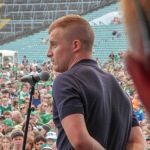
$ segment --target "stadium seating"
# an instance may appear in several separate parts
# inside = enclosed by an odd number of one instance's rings
[[[101,61],[103,61],[108,60],[108,56],[112,50],[115,54],[116,54],[127,49],[128,45],[126,37],[126,33],[123,24],[111,24],[109,25],[92,25],[92,27],[95,33],[95,41],[93,51],[94,49],[93,58],[99,57]],[[46,53],[48,49],[48,44],[46,44],[42,43],[42,38],[47,39],[48,37],[48,33],[47,29],[45,30],[44,30],[24,38],[16,40],[16,41],[5,44],[0,46],[0,49],[4,49],[17,50],[19,53],[19,61],[20,63],[22,59],[25,54],[27,56],[29,61],[36,60],[40,64],[49,59],[46,57]],[[119,10],[120,5],[118,4],[120,3],[115,3],[110,5],[103,8],[100,8],[84,15],[82,16],[85,18],[90,22],[92,17],[95,18],[100,17],[100,16],[110,12],[113,11]],[[113,38],[112,33],[115,29],[120,35],[119,38]],[[87,16],[89,15],[90,17]]]
[[[0,12],[2,18],[7,19],[5,18],[10,18],[11,20],[0,32],[0,41],[4,41],[8,42],[4,39],[8,39],[24,34],[30,34],[34,31],[41,30],[41,28],[46,27],[56,19],[67,14],[81,14],[91,10],[99,7],[107,3],[111,3],[117,0],[100,0],[102,1],[96,0],[46,0],[2,0],[2,2],[6,4],[5,5],[1,5]]]
[[[0,1],[0,8],[4,6],[5,4],[6,3],[1,3]]]
[[[10,19],[6,18],[8,19],[0,19],[0,29],[1,29],[9,22],[10,22],[11,19]]]
[[[84,17],[84,18],[90,22],[91,21],[94,19],[95,19],[105,14],[110,12],[119,10],[120,8],[120,7],[119,3],[113,3],[115,4],[110,4],[109,6],[102,8],[98,10],[96,10],[89,14],[90,13],[88,13],[82,16]]]

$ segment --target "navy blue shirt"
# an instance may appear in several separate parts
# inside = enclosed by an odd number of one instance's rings
[[[54,122],[58,130],[57,146],[59,150],[74,150],[67,137],[60,121],[65,117],[72,114],[80,114],[84,115],[86,126],[89,133],[93,138],[99,142],[102,146],[108,150],[124,150],[131,130],[132,126],[137,126],[138,122],[133,112],[131,102],[128,96],[122,89],[115,78],[111,75],[101,70],[98,66],[96,61],[88,59],[84,59],[86,60],[82,60],[76,64],[70,69],[59,75],[57,77],[54,82],[53,89],[53,96],[54,100],[53,105],[53,116]]]

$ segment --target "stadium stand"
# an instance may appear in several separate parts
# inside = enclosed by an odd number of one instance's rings
[[[15,121],[17,114],[21,112],[22,122],[26,116],[29,100],[29,85],[27,84],[22,85],[19,80],[23,75],[29,75],[33,71],[32,73],[40,72],[43,68],[50,72],[50,80],[47,82],[39,82],[36,86],[37,89],[33,98],[41,101],[38,107],[32,105],[36,111],[32,112],[33,117],[37,113],[42,120],[42,124],[36,124],[35,120],[31,120],[29,136],[34,134],[36,138],[37,132],[41,134],[44,129],[47,134],[43,136],[50,142],[52,147],[56,140],[55,126],[52,121],[52,117],[51,108],[53,99],[52,96],[52,88],[53,82],[57,75],[57,74],[53,69],[51,62],[47,63],[50,59],[46,57],[46,53],[49,46],[47,42],[48,36],[48,31],[47,29],[50,23],[61,16],[72,13],[82,15],[91,25],[95,34],[95,41],[93,51],[93,57],[97,62],[100,68],[107,72],[111,73],[122,87],[129,95],[131,99],[137,101],[135,113],[142,112],[143,117],[139,122],[144,136],[148,144],[148,148],[150,148],[150,122],[146,113],[146,111],[142,104],[132,81],[126,72],[120,56],[122,56],[124,51],[129,47],[126,36],[126,32],[122,23],[120,8],[120,3],[115,0],[35,0],[0,0],[0,40],[0,50],[11,50],[18,51],[18,64],[12,63],[5,67],[0,67],[0,99],[4,95],[5,97],[9,89],[10,95],[8,103],[11,101],[11,105],[12,109],[9,111],[3,112],[1,107],[0,112],[1,117],[0,124],[1,128],[3,123],[8,123],[7,119],[1,120],[9,116],[14,123],[14,128],[20,128],[20,124],[24,129],[25,124]],[[110,54],[120,57],[119,61],[114,59],[110,59]],[[30,138],[31,146],[35,150],[35,144]],[[23,63],[23,57],[27,56],[27,64]],[[114,19],[119,17],[119,22]],[[47,125],[51,127],[51,129],[47,129]],[[10,130],[5,133],[6,134],[10,134]],[[37,64],[32,61],[36,59]],[[43,109],[44,107],[47,112],[45,113]],[[1,133],[0,131],[0,136],[5,136]],[[0,59],[2,62],[2,58],[0,54]],[[25,103],[23,105],[19,102]],[[25,88],[25,91],[21,90]],[[2,145],[0,144],[0,150]]]
[[[111,4],[106,7],[105,7],[102,9],[100,9],[92,11],[92,13],[88,13],[84,15],[84,18],[89,21],[91,21],[101,16],[111,12],[120,10],[120,6],[119,3],[113,3],[115,4]]]
[[[116,54],[127,49],[128,47],[127,38],[126,40],[126,35],[123,24],[122,23],[118,24],[113,24],[113,17],[116,17],[112,15],[111,20],[109,15],[109,17],[110,23],[106,25],[102,24],[98,25],[95,25],[91,24],[93,29],[94,29],[95,35],[95,40],[93,52],[93,58],[97,57],[102,61],[108,60],[108,57],[111,51],[112,51]],[[28,58],[29,62],[36,58],[36,61],[41,64],[42,63],[47,60],[46,54],[48,47],[48,45],[42,42],[42,39],[47,39],[48,37],[47,29],[45,30],[44,28],[44,30],[24,38],[16,40],[15,42],[11,42],[0,46],[0,49],[6,49],[17,50],[19,55],[19,61],[20,63],[22,58],[25,54]],[[93,20],[103,17],[104,16],[110,13],[115,12],[120,10],[120,6],[118,2],[117,2],[98,9],[86,14],[82,15],[84,18],[90,22],[94,22]],[[118,32],[119,34],[119,38],[115,38],[111,35],[114,30]],[[22,10],[24,5],[25,8],[23,9],[28,9],[24,3],[23,6],[19,9]],[[32,2],[31,0],[29,5],[33,7]],[[40,3],[41,7],[46,3]],[[92,21],[91,19],[92,17],[93,19]],[[73,10],[73,5],[72,8]],[[18,11],[13,11],[16,12]]]
[[[112,51],[116,54],[118,54],[120,50],[125,51],[128,47],[128,42],[127,44],[126,34],[124,28],[122,24],[120,26],[120,24],[118,25],[101,25],[100,27],[98,26],[92,26],[95,32],[95,36],[94,51],[93,57],[95,58],[97,57],[101,58],[99,59],[103,61],[105,60],[108,60],[108,57],[111,51]],[[115,30],[117,30],[120,36],[118,37],[120,38],[113,38],[112,33]]]
[[[82,14],[102,6],[113,2],[117,0],[65,0],[35,0],[37,1],[31,0],[3,0],[4,5],[3,6],[0,10],[0,15],[1,13],[2,18],[11,18],[11,20],[0,32],[0,42],[4,44],[4,41],[8,42],[9,41],[4,39],[8,39],[12,40],[17,37],[17,36],[30,34],[38,30],[39,31],[40,31],[42,27],[43,29],[46,27],[55,20],[55,19],[64,15],[73,13],[76,14]]]
[[[5,3],[1,3],[0,1],[0,8],[5,5]]]
[[[1,29],[12,19],[0,19],[0,29]]]
[[[60,1],[56,0],[49,3],[45,0],[39,0],[35,2],[35,1],[30,0],[26,1],[12,0],[10,1],[5,1],[6,4],[4,8],[3,6],[4,13],[3,17],[9,17],[13,19],[7,24],[7,25],[0,33],[4,35],[3,38],[7,38],[13,34],[16,38],[17,34],[18,33],[26,31],[30,31],[30,33],[32,33],[31,29],[38,28],[38,26],[42,26],[44,21],[48,23],[49,23],[56,19],[60,15],[55,15],[53,14],[61,12],[61,15],[65,15],[69,13],[81,13],[85,12],[93,7],[93,8],[97,8],[97,6],[101,6],[100,8],[93,11],[85,14],[85,16],[83,13],[83,17],[89,21],[89,22],[92,21],[91,18],[95,19],[108,13],[114,11],[119,10],[119,4],[117,3],[111,3],[109,6],[109,0],[107,7],[103,6],[104,2],[105,1],[99,1],[99,4],[97,0],[91,1],[85,0],[82,4],[80,0],[68,1]],[[44,26],[44,30],[24,38],[17,40],[14,42],[7,43],[3,45],[0,46],[0,49],[6,49],[17,50],[19,54],[19,62],[20,62],[23,55],[27,55],[30,62],[31,61],[33,60],[33,55],[35,51],[38,52],[36,57],[34,57],[38,60],[36,61],[41,63],[47,60],[45,54],[49,45],[42,43],[42,38],[44,39],[48,38],[47,29],[46,31]],[[94,47],[95,53],[93,54],[94,58],[99,56],[101,50],[102,52],[104,48],[104,46],[109,44],[112,50],[111,44],[112,46],[113,44],[117,39],[113,40],[110,42],[111,38],[111,33],[114,28],[119,28],[117,29],[122,30],[122,26],[121,25],[115,26],[107,26],[103,25],[101,26],[93,26],[95,33],[101,32],[101,31],[105,30],[105,34],[99,36],[96,34],[96,39]],[[104,54],[102,54],[101,59],[105,59],[108,53],[109,52],[104,52]],[[32,20],[28,17],[32,16]],[[89,19],[85,17],[90,16]],[[120,49],[118,45],[118,50]],[[98,49],[98,45],[100,46]],[[65,8],[68,7],[67,9]],[[37,23],[38,25],[35,24]],[[101,43],[100,45],[98,44]]]

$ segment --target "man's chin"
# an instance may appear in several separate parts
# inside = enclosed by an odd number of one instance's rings
[[[59,72],[59,70],[57,66],[54,66],[54,70],[55,72]]]

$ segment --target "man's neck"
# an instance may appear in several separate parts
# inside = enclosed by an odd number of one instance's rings
[[[84,53],[83,53],[75,56],[70,63],[68,67],[69,70],[72,66],[73,66],[80,61],[84,59],[92,59],[92,57],[91,53],[86,53],[88,52]]]

